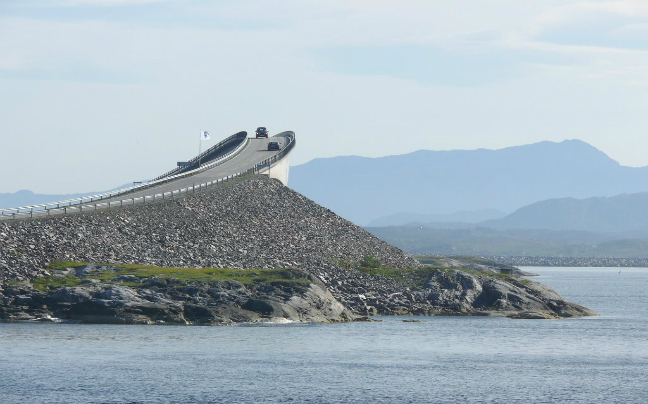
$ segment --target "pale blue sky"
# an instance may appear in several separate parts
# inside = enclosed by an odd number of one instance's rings
[[[28,189],[48,194],[100,190],[155,176],[197,153],[200,128],[213,134],[212,144],[232,133],[265,125],[272,131],[295,130],[299,144],[290,161],[295,165],[315,158],[342,155],[382,156],[419,150],[498,148],[547,140],[580,139],[594,145],[624,165],[648,166],[648,3],[644,0],[598,1],[542,0],[335,1],[271,0],[215,1],[97,0],[0,0],[0,166],[3,171],[0,193]]]

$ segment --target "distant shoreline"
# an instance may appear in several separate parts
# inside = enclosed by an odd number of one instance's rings
[[[518,256],[485,256],[483,257],[503,264],[519,267],[517,266],[559,267],[629,267],[648,268],[648,259],[644,258],[616,258],[594,257],[540,257]]]

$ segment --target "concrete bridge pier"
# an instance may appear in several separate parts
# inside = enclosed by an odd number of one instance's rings
[[[272,164],[272,166],[261,171],[260,174],[269,175],[270,178],[277,179],[283,183],[287,187],[289,178],[289,155],[287,155],[280,160]]]

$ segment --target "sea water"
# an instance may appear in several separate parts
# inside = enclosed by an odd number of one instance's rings
[[[140,326],[41,324],[0,324],[0,403],[648,403],[648,269],[588,268],[524,268],[541,275],[533,279],[548,284],[568,299],[601,313],[599,317],[553,320],[519,320],[478,317],[381,317],[382,322],[338,324],[291,324],[226,327]],[[421,322],[402,322],[412,318]]]

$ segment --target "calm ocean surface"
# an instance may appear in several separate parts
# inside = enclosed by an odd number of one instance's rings
[[[286,325],[217,327],[74,325],[52,324],[0,324],[0,403],[409,403],[648,403],[648,269],[584,268],[526,268],[542,276],[534,279],[547,284],[570,300],[596,310],[602,316],[580,319],[552,320],[517,320],[494,318],[447,317],[419,318],[421,323],[405,323],[401,317],[382,318],[383,322],[328,325]]]

